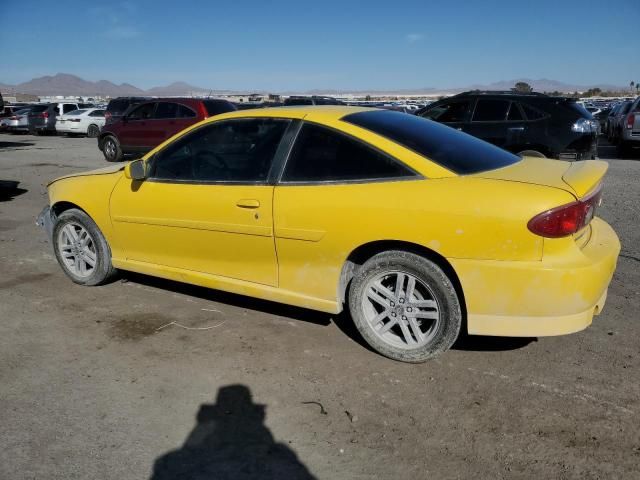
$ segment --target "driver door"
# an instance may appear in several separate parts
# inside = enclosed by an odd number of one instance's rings
[[[180,137],[148,160],[149,177],[141,182],[123,178],[118,182],[111,198],[110,210],[117,242],[125,252],[127,260],[211,274],[273,286],[277,286],[277,264],[273,232],[273,185],[269,185],[269,174],[273,160],[289,121],[277,119],[234,119],[207,124]]]

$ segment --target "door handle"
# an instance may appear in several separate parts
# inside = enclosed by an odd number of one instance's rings
[[[523,131],[526,129],[523,127],[512,127],[507,129],[510,131]]]
[[[251,209],[255,209],[260,207],[260,203],[258,200],[254,199],[242,199],[237,201],[236,205],[241,208]]]

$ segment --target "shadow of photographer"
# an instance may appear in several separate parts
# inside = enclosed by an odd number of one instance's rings
[[[253,403],[250,389],[243,385],[231,385],[220,388],[215,404],[202,404],[196,418],[197,423],[181,447],[159,457],[154,464],[151,480],[158,480],[251,479],[273,479],[310,480],[315,478],[292,450],[283,444],[275,442],[273,436],[264,423],[267,406]]]

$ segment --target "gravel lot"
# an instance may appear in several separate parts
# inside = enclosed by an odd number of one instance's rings
[[[74,285],[62,273],[42,232],[33,223],[46,201],[44,184],[59,175],[106,165],[93,139],[0,134],[0,479],[76,479],[255,478],[246,473],[256,467],[272,478],[369,479],[473,478],[636,479],[640,470],[640,222],[640,159],[611,159],[614,149],[603,146],[601,156],[611,161],[600,215],[615,226],[624,247],[604,311],[587,331],[563,337],[533,339],[463,338],[452,351],[427,364],[409,365],[388,360],[363,347],[345,316],[333,316],[131,274],[107,286],[88,288]]]

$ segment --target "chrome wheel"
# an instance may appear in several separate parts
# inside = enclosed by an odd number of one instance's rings
[[[93,272],[97,262],[97,255],[94,240],[86,229],[77,223],[69,222],[60,231],[58,237],[58,247],[60,256],[65,266],[70,272],[79,277],[84,278],[89,277]]]
[[[430,287],[416,276],[405,272],[395,271],[379,274],[368,281],[365,288],[361,306],[368,326],[374,334],[387,344],[394,347],[404,349],[413,349],[421,347],[429,343],[435,336],[441,321],[440,309],[437,301]]]
[[[106,155],[109,159],[111,159],[115,158],[116,154],[116,146],[113,140],[109,139],[105,142],[104,146],[104,150]]]

